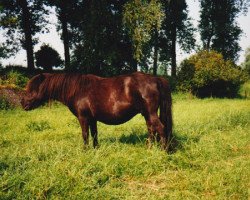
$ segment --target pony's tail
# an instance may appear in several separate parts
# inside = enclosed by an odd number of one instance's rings
[[[171,90],[168,81],[162,78],[161,77],[159,82],[160,89],[160,120],[164,126],[164,131],[168,144],[168,146],[172,138],[172,130],[173,126],[172,113],[172,103]]]

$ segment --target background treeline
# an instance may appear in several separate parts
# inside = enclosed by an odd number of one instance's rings
[[[0,27],[5,30],[6,42],[0,45],[0,58],[5,58],[15,54],[21,47],[27,51],[27,68],[29,72],[33,72],[38,68],[45,71],[50,71],[57,66],[63,66],[63,71],[72,72],[91,73],[104,76],[109,76],[133,72],[139,70],[155,74],[170,74],[175,81],[173,85],[179,86],[176,80],[183,80],[183,68],[188,62],[183,61],[179,69],[177,68],[176,53],[177,46],[186,53],[193,51],[204,56],[209,54],[199,52],[209,52],[213,50],[222,56],[217,57],[231,62],[230,67],[236,69],[240,68],[235,64],[238,58],[240,49],[239,42],[242,31],[236,21],[239,15],[246,14],[249,4],[249,0],[213,0],[209,1],[199,0],[200,10],[200,20],[197,29],[193,25],[192,20],[185,0],[63,0],[0,0]],[[37,35],[49,32],[49,23],[47,19],[51,12],[51,8],[55,9],[58,20],[57,28],[64,45],[64,59],[60,58],[59,54],[48,44],[44,44],[39,51],[34,53],[34,45],[38,43]],[[237,76],[236,78],[240,83],[247,78]],[[201,38],[201,44],[196,43],[197,33]],[[184,89],[194,91],[198,88],[192,89],[192,84]],[[195,69],[193,64],[192,69],[184,67],[189,72]],[[185,84],[181,84],[178,88],[183,88]],[[192,80],[190,76],[186,81]],[[206,61],[211,64],[210,59]],[[178,74],[182,74],[178,79]]]

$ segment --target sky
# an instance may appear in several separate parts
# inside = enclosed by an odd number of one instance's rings
[[[50,32],[45,34],[42,34],[38,35],[38,36],[40,42],[34,47],[34,51],[35,53],[38,49],[39,51],[40,46],[44,43],[48,44],[58,51],[62,58],[64,58],[63,43],[57,31],[55,26],[58,22],[54,12],[52,9],[52,13],[49,17],[49,21],[51,24],[49,27]],[[245,51],[249,46],[250,48],[250,7],[246,16],[242,15],[236,20],[243,31],[243,33],[239,43],[242,49],[242,51],[238,54],[240,55],[239,59],[237,63],[239,64],[243,62],[244,61],[244,57]],[[20,50],[16,55],[7,59],[1,60],[0,61],[3,65],[22,65],[26,66],[26,51],[24,50]],[[188,7],[189,11],[189,16],[193,19],[193,23],[195,27],[197,27],[199,19],[199,4],[198,0],[187,0]],[[177,46],[177,62],[178,64],[184,59],[191,55],[187,54],[180,51]],[[3,31],[0,30],[0,43],[4,43]],[[199,37],[199,33],[196,33],[196,38],[197,44],[201,44],[200,38]]]

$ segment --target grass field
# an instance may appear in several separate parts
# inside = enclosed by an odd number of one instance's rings
[[[146,145],[147,132],[145,123],[142,117],[138,115],[129,122],[119,126],[108,126],[98,123],[100,148],[94,150],[92,146],[84,150],[81,135],[81,130],[77,120],[65,107],[59,104],[53,104],[51,108],[45,106],[34,111],[26,112],[18,109],[0,112],[0,199],[148,199],[249,199],[250,175],[250,100],[238,99],[233,100],[225,99],[195,99],[188,98],[184,95],[174,95],[174,133],[179,143],[175,153],[165,154],[156,144],[149,150]]]

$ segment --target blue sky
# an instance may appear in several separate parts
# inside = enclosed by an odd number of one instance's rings
[[[58,23],[56,17],[53,13],[49,18],[49,20],[51,24],[49,30],[50,28],[50,33],[39,35],[40,42],[34,47],[34,51],[37,51],[43,43],[45,43],[49,44],[59,52],[62,58],[64,57],[63,54],[63,44],[57,32],[56,33],[56,28],[54,25]],[[237,21],[243,31],[240,42],[240,45],[242,49],[238,63],[239,64],[244,61],[244,56],[246,48],[250,47],[250,9],[248,9],[248,12],[246,16],[241,15],[238,19]],[[187,0],[187,2],[189,10],[189,15],[193,20],[193,24],[197,27],[199,19],[199,4],[198,0]],[[26,65],[26,52],[22,49],[17,55],[5,60],[1,60],[2,64],[6,65],[9,64],[19,64]],[[177,50],[177,62],[179,63],[185,58],[189,56],[189,54],[184,53],[179,50]],[[199,33],[196,33],[196,38],[197,44],[201,44],[199,36]],[[5,41],[2,35],[2,31],[0,31],[0,43]]]

